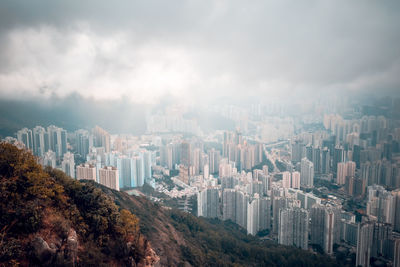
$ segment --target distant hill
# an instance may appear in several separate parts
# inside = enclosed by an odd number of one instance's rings
[[[145,115],[146,106],[132,103],[126,100],[97,100],[89,98],[85,98],[76,94],[63,98],[59,98],[24,100],[14,100],[0,99],[0,137],[13,136],[20,129],[25,127],[32,128],[38,125],[46,127],[52,124],[70,131],[74,131],[81,128],[86,129],[99,125],[103,128],[112,133],[122,133],[139,135],[144,133],[146,129]]]
[[[130,196],[126,193],[113,190],[90,181],[76,181],[59,171],[48,168],[44,170],[37,164],[33,156],[8,144],[0,144],[0,210],[2,215],[0,222],[1,235],[0,254],[0,264],[18,263],[23,266],[32,265],[63,266],[85,266],[89,265],[120,266],[276,266],[337,266],[336,262],[328,256],[312,253],[291,247],[281,246],[246,234],[245,230],[233,223],[201,218],[174,209],[170,209],[151,202],[143,197]]]

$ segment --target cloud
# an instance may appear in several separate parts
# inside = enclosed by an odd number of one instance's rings
[[[205,102],[225,97],[243,97],[255,94],[261,98],[291,96],[295,95],[308,96],[323,92],[330,93],[349,91],[361,93],[379,91],[389,94],[398,94],[400,87],[399,71],[400,67],[400,4],[396,1],[375,2],[349,1],[253,1],[245,4],[241,1],[151,1],[122,1],[114,3],[107,1],[36,1],[1,1],[0,10],[0,96],[10,98],[64,96],[77,92],[83,96],[98,99],[108,99],[127,98],[134,102],[155,103],[166,94],[190,103]]]

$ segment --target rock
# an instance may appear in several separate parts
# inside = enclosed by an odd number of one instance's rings
[[[68,233],[67,242],[66,246],[64,250],[64,256],[67,261],[72,263],[72,266],[75,266],[77,261],[78,251],[78,244],[79,246],[77,234],[75,230],[71,228]]]
[[[143,260],[142,260],[138,263],[138,267],[147,267],[158,266],[158,264],[160,260],[159,256],[156,253],[152,248],[149,242],[146,240],[144,245],[145,245],[145,256]]]
[[[56,253],[56,249],[50,247],[46,241],[42,239],[42,237],[38,236],[31,242],[31,245],[33,249],[33,254],[36,259],[39,260],[40,263],[44,265],[45,264],[51,262]]]

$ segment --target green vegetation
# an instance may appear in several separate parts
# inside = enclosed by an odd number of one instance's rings
[[[217,219],[211,220],[199,219],[191,215],[171,210],[169,214],[175,228],[186,236],[188,243],[192,245],[182,247],[183,256],[194,266],[335,266],[334,262],[329,258],[319,255],[311,254],[302,250],[288,247],[280,246],[270,242],[263,242],[256,238],[248,235],[234,223],[230,222],[223,222]]]
[[[264,165],[267,165],[268,167],[269,172],[272,172],[274,170],[274,166],[272,162],[267,158],[264,152],[262,154],[262,162],[256,165],[252,168],[252,172],[255,169],[262,169]]]
[[[282,172],[286,171],[286,167],[284,163],[278,160],[275,160],[275,164],[277,168],[278,168],[280,172]]]
[[[0,265],[12,262],[16,264],[27,265],[28,262],[35,265],[65,265],[77,260],[81,265],[125,265],[132,261],[138,262],[143,259],[145,254],[144,247],[145,240],[139,232],[139,223],[137,217],[127,210],[120,210],[109,197],[96,187],[93,182],[81,183],[70,178],[60,171],[48,168],[44,170],[36,161],[35,157],[28,152],[21,150],[10,144],[0,143]],[[49,251],[55,255],[46,257],[46,261],[33,255],[31,246],[33,239],[38,236],[50,245]],[[80,245],[76,256],[67,257],[69,252],[65,254],[65,240],[75,231]],[[131,246],[126,246],[129,241]]]
[[[156,251],[161,255],[160,262],[162,266],[183,266],[188,263],[194,266],[337,266],[337,262],[327,256],[309,252],[292,247],[280,246],[273,242],[248,235],[244,229],[232,222],[215,219],[198,218],[189,213],[185,213],[175,209],[165,208],[157,203],[153,203],[142,197],[129,196],[122,192],[113,192],[114,201],[123,208],[129,210],[140,218],[140,230],[149,240]],[[99,185],[109,195],[111,190]],[[260,235],[267,234],[261,232]]]

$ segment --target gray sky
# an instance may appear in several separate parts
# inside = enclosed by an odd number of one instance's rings
[[[346,1],[342,0],[272,1],[207,0],[197,1],[94,1],[30,1],[2,0],[0,4],[0,97],[15,99],[56,95],[61,97],[77,92],[83,96],[97,99],[124,98],[143,103],[155,103],[165,96],[171,96],[191,103],[228,96],[240,97],[254,95],[264,98],[297,95],[305,96],[346,91],[357,92],[381,92],[385,94],[400,94],[400,1]]]

